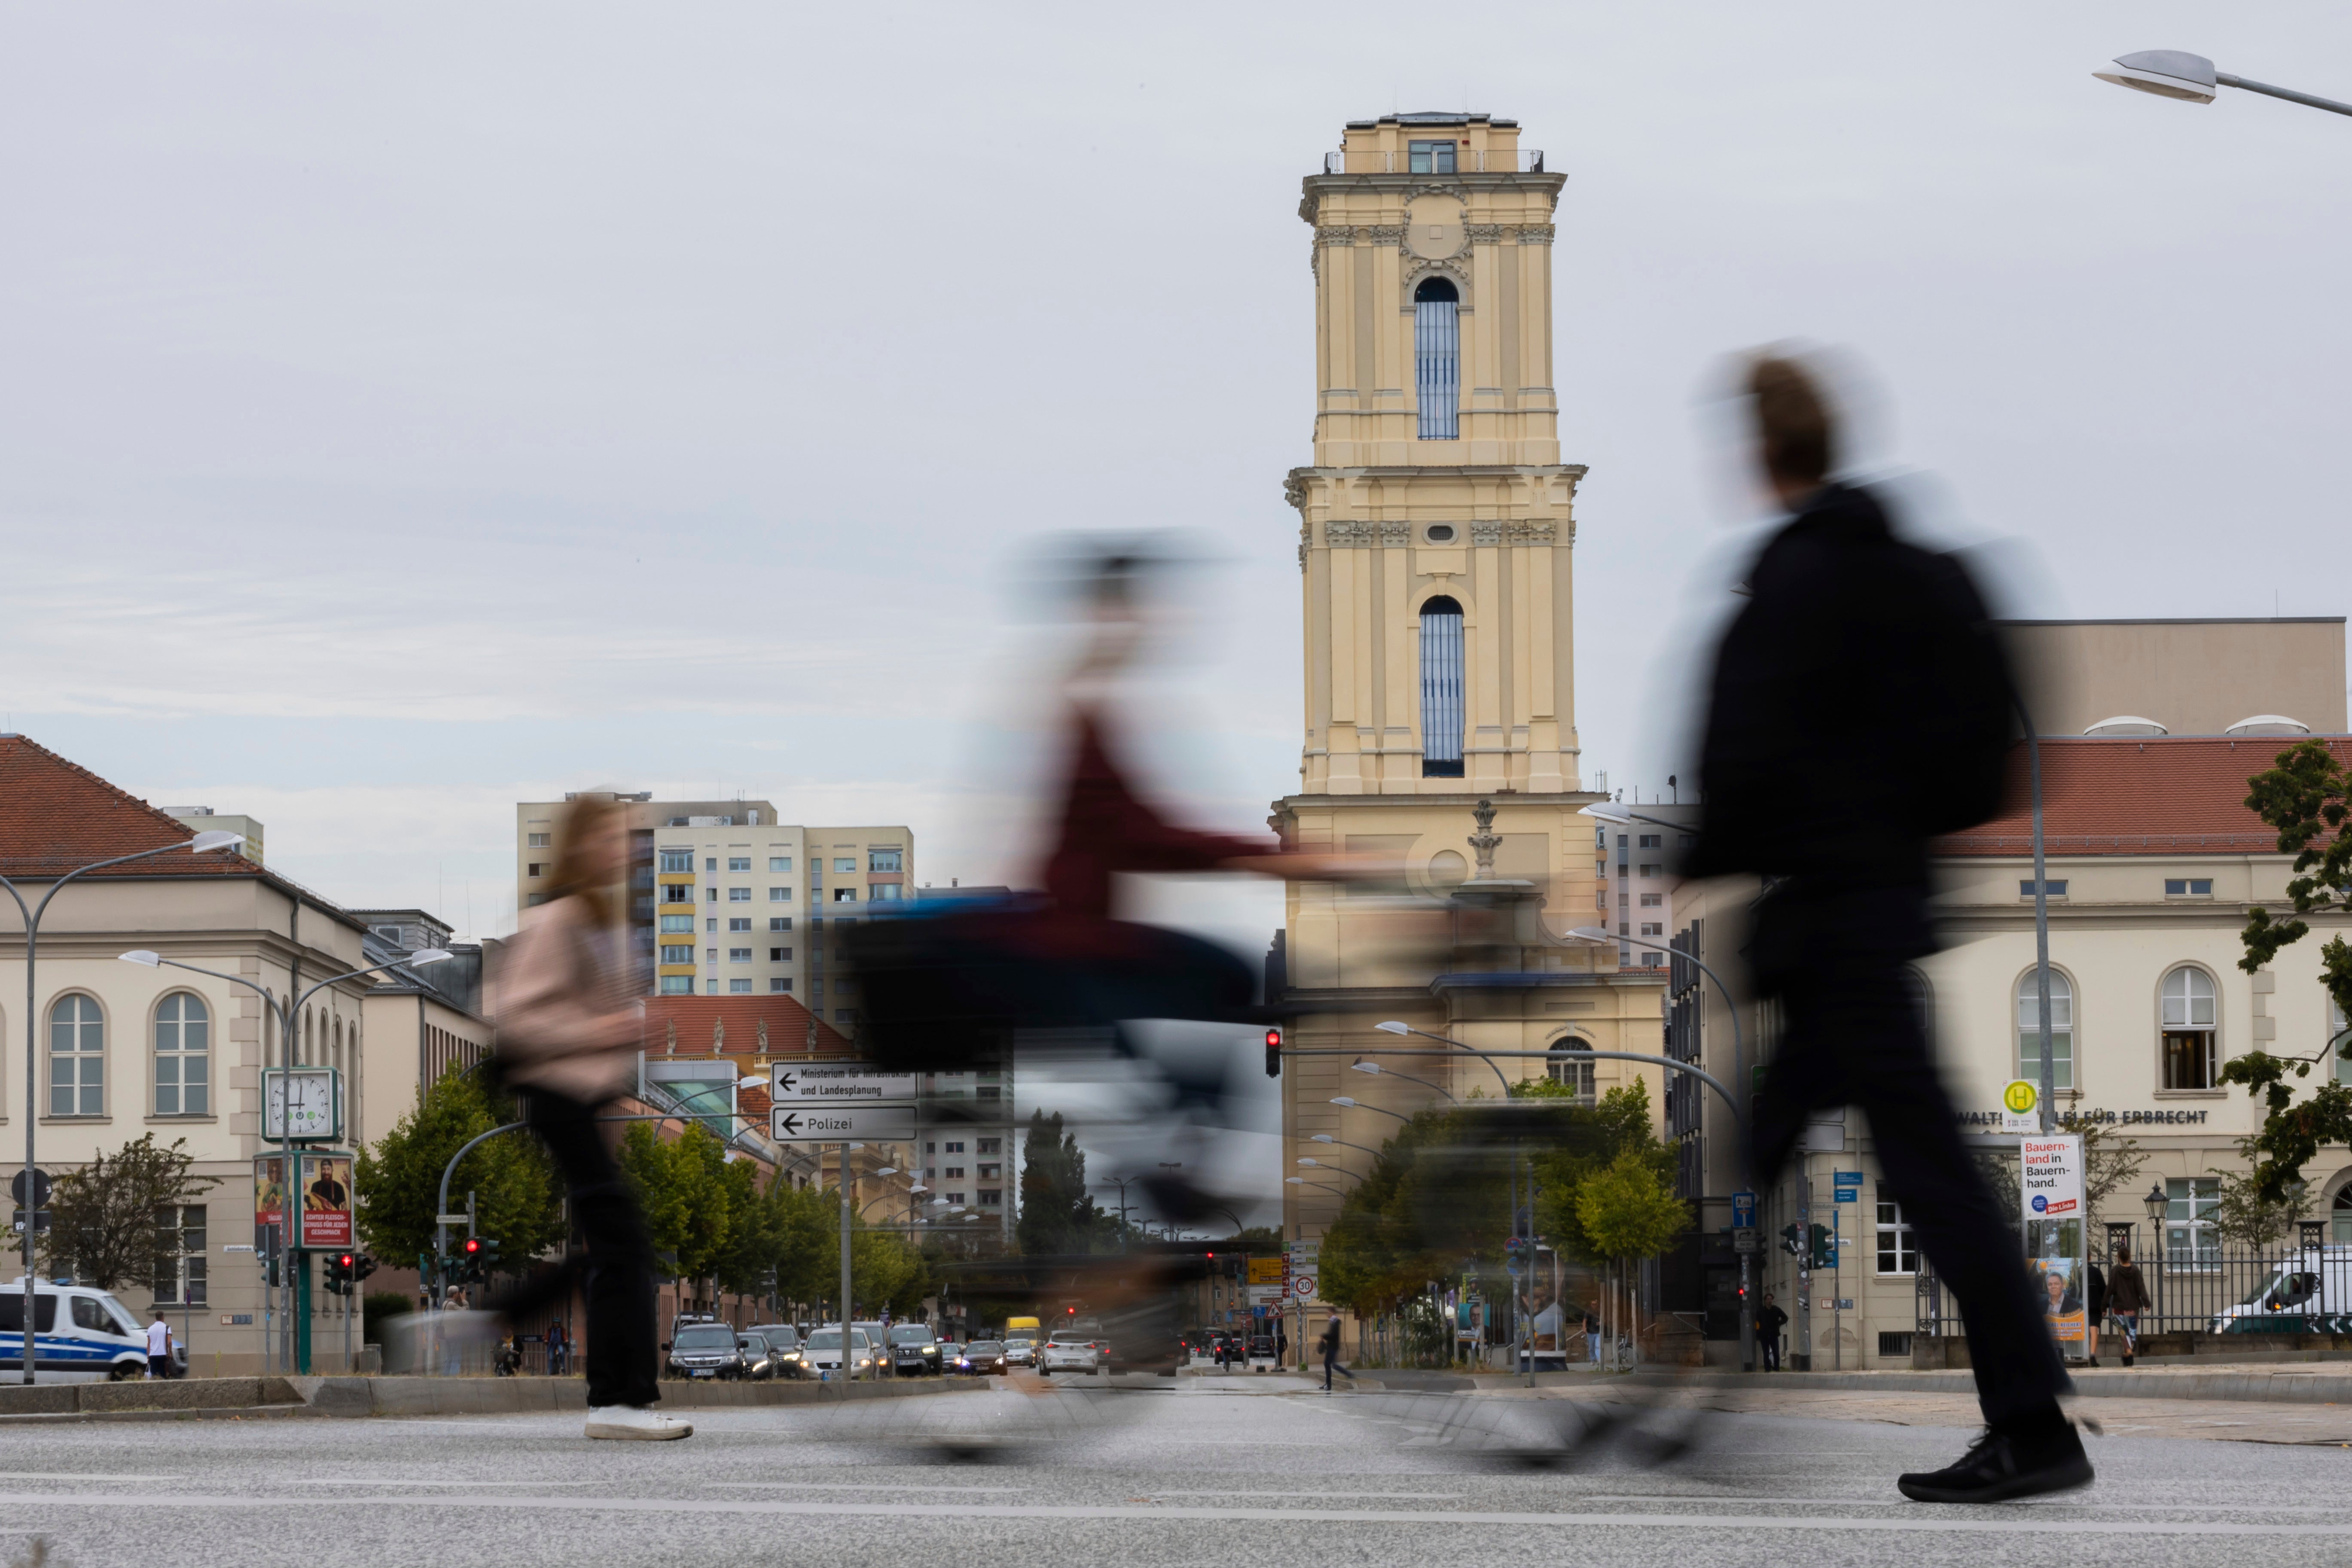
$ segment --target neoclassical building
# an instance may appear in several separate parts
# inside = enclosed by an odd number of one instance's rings
[[[1653,1105],[1664,1103],[1655,1073],[1630,1063],[1569,1061],[1577,1050],[1659,1051],[1661,976],[1619,971],[1616,949],[1566,937],[1598,918],[1596,824],[1579,810],[1603,798],[1580,779],[1572,655],[1574,498],[1585,468],[1561,461],[1552,369],[1551,263],[1561,176],[1520,142],[1517,122],[1483,114],[1402,114],[1348,124],[1341,147],[1305,179],[1300,215],[1311,229],[1317,409],[1311,464],[1290,471],[1284,490],[1297,513],[1305,695],[1299,789],[1275,803],[1273,823],[1289,844],[1376,855],[1402,868],[1396,888],[1294,884],[1281,941],[1286,993],[1301,1006],[1291,1047],[1348,1052],[1414,1044],[1373,1028],[1390,1019],[1480,1049],[1561,1054],[1501,1063],[1511,1079],[1558,1072],[1589,1093],[1647,1072]],[[1391,1071],[1360,1074],[1347,1054],[1286,1058],[1283,1092],[1288,1236],[1318,1237],[1399,1114],[1502,1084],[1480,1059],[1377,1057]]]

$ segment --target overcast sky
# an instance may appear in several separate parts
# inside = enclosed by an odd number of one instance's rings
[[[0,4],[0,727],[20,729],[158,804],[204,803],[264,819],[271,862],[348,904],[425,904],[485,934],[510,921],[512,801],[586,784],[772,797],[792,819],[909,822],[922,880],[1013,874],[977,716],[1001,707],[1035,602],[1024,543],[1061,529],[1190,529],[1208,620],[1185,646],[1187,795],[1201,816],[1251,828],[1297,778],[1297,525],[1280,479],[1310,455],[1313,302],[1297,186],[1351,116],[1465,106],[1516,118],[1567,180],[1553,256],[1563,458],[1591,466],[1578,502],[1578,713],[1588,768],[1647,792],[1680,766],[1691,667],[1752,524],[1720,477],[1702,404],[1725,350],[1790,336],[1840,346],[1871,370],[1891,411],[1873,457],[1933,476],[1948,534],[2021,538],[2043,568],[2022,608],[2093,616],[2343,612],[2342,405],[2352,122],[2237,92],[2205,109],[2120,92],[2088,73],[2126,50],[2192,48],[2242,75],[2352,99],[2352,15],[2339,6],[1628,5],[51,5]],[[1195,899],[1197,915],[1262,943],[1274,904]]]

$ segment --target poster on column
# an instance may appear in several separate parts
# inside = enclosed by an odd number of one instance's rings
[[[341,1249],[353,1245],[352,1179],[352,1156],[345,1153],[307,1152],[299,1155],[302,1176],[301,1243],[304,1248]]]
[[[2040,1303],[2061,1354],[2078,1358],[2087,1352],[2087,1262],[2083,1140],[2079,1135],[2028,1134],[2021,1138],[2021,1201],[2028,1261]]]

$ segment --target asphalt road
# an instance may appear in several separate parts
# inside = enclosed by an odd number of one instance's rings
[[[1588,1397],[1322,1393],[1292,1375],[1192,1378],[1128,1387],[1021,1374],[984,1393],[824,1407],[694,1413],[696,1437],[668,1445],[589,1444],[576,1416],[0,1425],[0,1564],[29,1562],[37,1534],[52,1564],[373,1565],[404,1560],[567,1565],[734,1561],[986,1568],[1267,1563],[1293,1565],[1591,1563],[1978,1564],[2189,1563],[2284,1565],[2352,1562],[2352,1449],[2329,1444],[2124,1434],[2092,1440],[2099,1483],[2064,1499],[1979,1510],[1907,1504],[1892,1489],[1894,1473],[1952,1458],[1971,1435],[1913,1400],[1833,1416],[1654,1408],[1569,1451],[1606,1407]]]

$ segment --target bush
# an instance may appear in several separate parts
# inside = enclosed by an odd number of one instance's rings
[[[362,1297],[362,1343],[383,1343],[380,1324],[386,1320],[415,1311],[416,1303],[407,1293],[397,1291],[370,1291]]]

